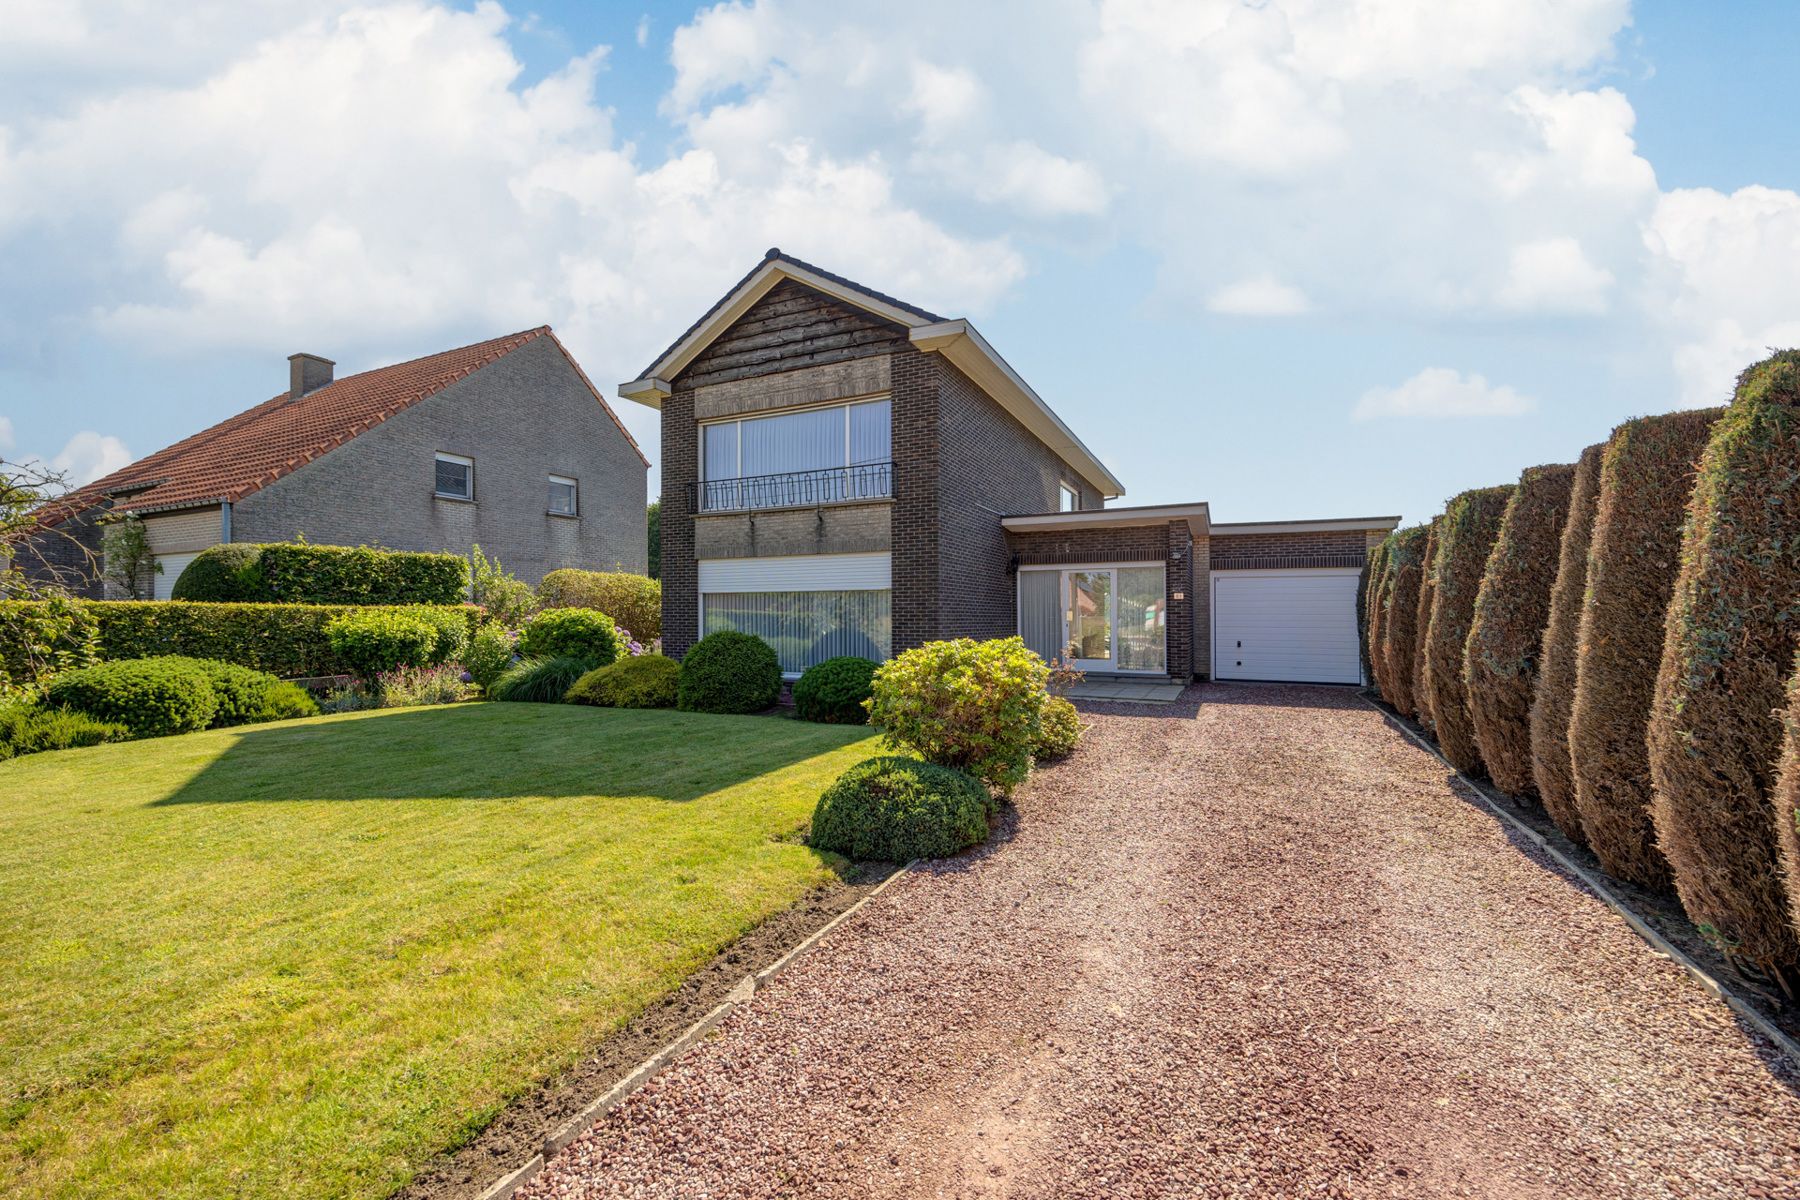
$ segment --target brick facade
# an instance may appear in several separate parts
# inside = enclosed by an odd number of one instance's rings
[[[1356,529],[1301,533],[1263,534],[1232,534],[1214,529],[1210,539],[1210,562],[1213,570],[1313,567],[1360,567],[1363,563],[1367,546],[1365,531]]]

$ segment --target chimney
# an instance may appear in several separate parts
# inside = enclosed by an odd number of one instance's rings
[[[305,394],[330,384],[333,380],[334,361],[309,353],[297,353],[289,356],[290,370],[290,399],[297,399]]]

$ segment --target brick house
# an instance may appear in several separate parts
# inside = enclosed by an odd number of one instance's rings
[[[1032,648],[1098,675],[1358,681],[1355,585],[1367,548],[1398,523],[1391,517],[1215,526],[1206,503],[1107,508],[1125,488],[965,319],[947,319],[774,251],[619,394],[662,411],[662,565],[665,649],[678,657],[705,631],[736,627],[769,640],[789,676],[834,653],[877,658],[936,638],[1021,635]]]
[[[334,380],[334,363],[307,353],[289,357],[289,387],[275,397],[80,489],[76,507],[44,518],[51,527],[15,548],[15,561],[29,576],[93,598],[104,591],[98,570],[99,518],[111,511],[141,517],[160,571],[152,576],[152,598],[165,599],[181,571],[198,552],[217,543],[291,540],[467,554],[474,543],[530,583],[557,567],[645,570],[647,459],[552,330],[542,327]]]

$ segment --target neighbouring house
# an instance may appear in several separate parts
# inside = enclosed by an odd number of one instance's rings
[[[45,516],[47,527],[14,549],[16,561],[28,576],[92,598],[103,594],[98,557],[103,517],[129,513],[142,519],[156,564],[147,598],[166,599],[183,568],[203,549],[222,542],[306,541],[466,554],[475,543],[528,583],[561,566],[642,572],[647,564],[645,513],[648,464],[638,445],[554,333],[546,326],[337,379],[333,361],[306,353],[289,356],[289,387],[277,396],[80,489],[75,503]]]
[[[1034,650],[1096,675],[1359,682],[1356,585],[1368,548],[1399,523],[1396,517],[1215,525],[1206,502],[1106,508],[1125,488],[965,319],[947,319],[774,251],[619,394],[662,411],[661,538],[665,650],[678,657],[703,633],[734,627],[770,641],[790,677],[829,655],[856,654],[877,659],[936,638],[1020,635]]]

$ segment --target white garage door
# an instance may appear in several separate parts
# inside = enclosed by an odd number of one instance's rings
[[[1318,569],[1223,571],[1212,574],[1213,660],[1215,678],[1355,684],[1361,681],[1356,615],[1356,598],[1360,574],[1356,569]]]
[[[172,588],[184,569],[197,557],[197,553],[156,555],[155,561],[162,569],[152,576],[153,590],[153,598],[157,600],[167,600],[171,598]]]

